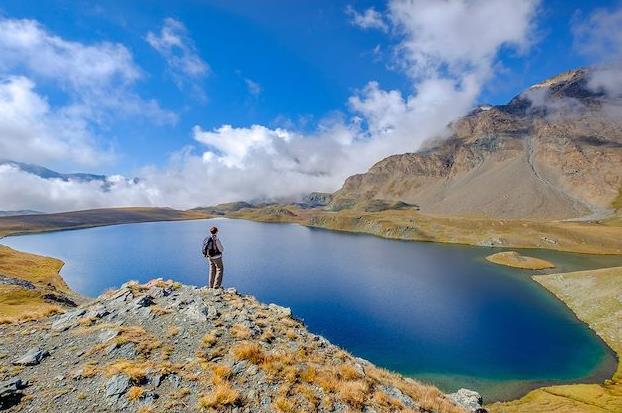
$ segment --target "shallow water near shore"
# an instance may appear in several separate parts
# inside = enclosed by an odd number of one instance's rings
[[[466,387],[479,391],[487,401],[516,398],[533,388],[552,383],[598,382],[611,376],[616,366],[616,356],[586,325],[577,320],[564,304],[528,277],[534,273],[561,272],[622,265],[622,257],[582,255],[541,250],[522,250],[523,254],[546,259],[557,265],[557,269],[537,272],[507,268],[486,262],[484,258],[499,249],[389,240],[369,236],[312,229],[293,224],[268,224],[237,220],[208,220],[146,223],[27,235],[5,238],[2,243],[20,250],[61,258],[66,264],[61,273],[71,287],[82,294],[93,296],[133,279],[143,282],[155,277],[170,278],[188,284],[205,285],[209,268],[200,254],[201,242],[211,225],[218,225],[225,248],[225,287],[232,286],[263,301],[291,307],[295,316],[303,319],[311,331],[322,335],[356,355],[389,369],[434,383],[447,392]]]

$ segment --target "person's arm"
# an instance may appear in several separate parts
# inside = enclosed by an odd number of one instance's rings
[[[216,239],[216,244],[218,248],[218,249],[221,253],[224,252],[224,248],[219,238]]]

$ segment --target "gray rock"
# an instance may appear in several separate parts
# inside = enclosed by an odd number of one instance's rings
[[[52,324],[51,328],[55,331],[64,331],[72,327],[76,324],[78,318],[82,317],[87,311],[83,309],[76,310],[65,313],[57,318]]]
[[[280,316],[285,317],[291,317],[292,313],[291,308],[287,307],[283,307],[272,303],[268,305],[269,309],[270,309],[277,312]]]
[[[181,377],[178,377],[180,376],[173,374],[171,374],[167,376],[167,380],[171,382],[172,383],[174,387],[179,387],[181,383]]]
[[[237,375],[241,373],[248,367],[249,363],[246,361],[243,361],[236,363],[233,367],[231,371],[234,375]]]
[[[0,382],[0,410],[7,409],[12,406],[19,403],[23,396],[23,392],[21,390],[27,387],[28,383],[24,381],[19,378],[13,378],[7,381]]]
[[[135,304],[136,307],[148,307],[154,304],[155,303],[152,296],[146,295],[145,295],[136,300],[134,304]]]
[[[204,304],[196,301],[189,304],[187,308],[182,313],[188,318],[192,320],[197,322],[206,321],[210,313],[210,308]]]
[[[130,381],[128,377],[124,375],[118,374],[111,378],[107,383],[106,388],[106,397],[118,397],[127,392],[130,385]]]
[[[28,289],[35,289],[35,287],[32,283],[25,280],[20,279],[3,275],[0,275],[0,285],[4,284],[5,285],[16,285],[23,288]]]
[[[409,408],[413,408],[416,406],[414,401],[409,396],[405,395],[398,389],[392,386],[381,386],[382,391],[392,397],[400,401],[404,405]]]
[[[140,397],[140,401],[146,404],[148,404],[152,403],[159,398],[159,396],[156,392],[150,391],[148,391],[143,393]]]
[[[164,378],[165,378],[163,374],[156,373],[148,375],[148,379],[147,379],[149,384],[156,388],[160,386]]]
[[[448,395],[448,397],[460,406],[461,406],[470,412],[475,412],[482,407],[483,400],[479,393],[468,389],[461,388],[456,392]]]
[[[106,329],[101,332],[98,336],[98,341],[101,342],[105,342],[110,340],[118,335],[118,331],[116,330],[110,329]]]
[[[31,366],[39,364],[45,357],[49,356],[49,352],[42,350],[38,348],[31,348],[28,352],[18,359],[13,362],[13,364],[18,365],[22,365]]]
[[[110,313],[105,307],[101,306],[97,306],[86,313],[87,317],[99,319],[104,317],[110,314]]]

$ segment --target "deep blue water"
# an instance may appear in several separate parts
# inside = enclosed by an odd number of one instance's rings
[[[487,263],[483,258],[493,250],[486,248],[388,240],[370,236],[315,230],[292,224],[265,224],[246,221],[221,219],[211,220],[131,224],[5,238],[2,242],[17,249],[57,257],[67,262],[61,273],[70,286],[81,293],[93,296],[133,278],[143,282],[155,277],[173,278],[184,283],[205,285],[209,268],[200,253],[201,242],[211,225],[219,225],[225,250],[224,287],[232,286],[261,300],[291,307],[296,316],[303,319],[310,329],[351,352],[386,368],[433,382],[447,391],[466,386],[481,391],[488,400],[515,397],[544,383],[603,380],[613,372],[616,361],[614,355],[595,334],[575,318],[563,304],[529,278],[530,272],[515,270]],[[556,271],[578,270],[622,264],[620,257],[603,257],[530,250],[528,254],[550,259],[559,266]]]

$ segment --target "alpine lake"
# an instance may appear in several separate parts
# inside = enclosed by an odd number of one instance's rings
[[[311,331],[321,335],[355,355],[369,360],[380,366],[436,385],[448,392],[464,387],[481,392],[486,402],[516,398],[541,385],[584,382],[599,382],[611,376],[617,363],[615,355],[596,334],[574,316],[564,304],[529,277],[538,271],[512,269],[486,262],[485,256],[501,250],[491,248],[389,240],[372,236],[326,231],[293,224],[269,224],[227,219],[130,224],[8,237],[0,242],[15,249],[58,258],[66,262],[61,274],[71,288],[85,295],[94,296],[131,280],[142,282],[159,277],[199,286],[207,284],[208,264],[201,254],[202,241],[212,225],[218,225],[224,249],[224,287],[234,287],[241,293],[254,295],[261,301],[291,307],[294,316],[303,320]],[[541,250],[519,250],[522,254],[547,259],[557,266],[548,272],[564,272],[622,265],[622,257],[585,255]]]

